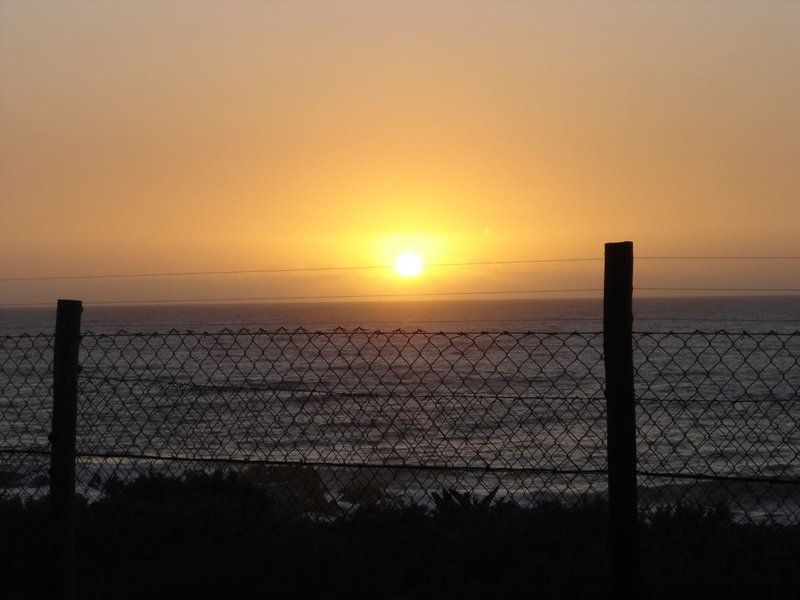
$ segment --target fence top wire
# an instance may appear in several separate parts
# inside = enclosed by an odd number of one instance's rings
[[[800,336],[800,330],[796,330],[787,332],[780,332],[772,330],[762,331],[736,331],[728,329],[722,329],[718,330],[704,330],[682,331],[669,330],[663,331],[634,331],[633,335],[638,337],[657,336],[675,336],[692,337],[690,336],[710,337],[727,336],[733,338],[755,338],[768,336],[772,337],[789,338]]]
[[[22,333],[20,334],[6,334],[0,335],[0,339],[7,340],[33,339],[38,340],[45,339],[49,339],[53,337],[53,333]]]

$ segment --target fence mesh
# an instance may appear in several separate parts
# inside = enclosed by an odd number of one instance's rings
[[[518,500],[575,495],[604,489],[604,404],[602,393],[601,335],[595,334],[480,333],[476,334],[347,331],[313,332],[300,329],[291,331],[227,331],[211,334],[194,333],[87,335],[83,338],[78,453],[87,457],[79,462],[79,477],[84,495],[111,476],[123,477],[152,468],[178,474],[188,466],[231,467],[276,495],[289,509],[334,515],[358,504],[394,498],[424,503],[432,491],[447,489],[483,495],[495,489]]]
[[[29,498],[38,496],[47,489],[49,465],[49,438],[52,410],[52,379],[53,337],[48,335],[0,336],[0,496],[12,494]]]
[[[640,473],[639,502],[645,509],[678,501],[704,504],[725,503],[746,520],[788,522],[800,519],[800,341],[800,334],[764,333],[758,334],[722,332],[712,333],[641,333],[634,336],[636,379],[638,454]]]
[[[318,332],[298,330],[88,334],[82,338],[77,435],[77,491],[90,501],[101,496],[108,480],[128,480],[152,471],[179,476],[191,470],[229,469],[264,488],[293,514],[338,515],[362,504],[400,499],[425,504],[432,492],[447,489],[484,495],[494,491],[522,503],[606,494],[606,433],[601,333],[445,333],[349,330]],[[636,380],[640,504],[645,511],[670,502],[729,503],[743,520],[797,522],[800,517],[800,334],[697,333],[638,333],[633,336]],[[0,337],[0,494],[31,498],[46,494],[52,389],[52,337],[44,335]]]

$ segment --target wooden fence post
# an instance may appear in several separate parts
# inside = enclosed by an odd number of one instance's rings
[[[604,356],[606,387],[605,392],[607,412],[607,452],[609,498],[612,598],[637,598],[639,591],[639,542],[638,538],[636,433],[634,395],[632,334],[633,252],[632,241],[605,244],[604,307]]]
[[[74,509],[76,424],[81,314],[82,302],[73,300],[58,300],[54,345],[52,426],[50,438],[51,454],[49,498],[53,540],[53,589],[56,599],[71,600],[75,598],[74,575],[74,536],[75,532]]]

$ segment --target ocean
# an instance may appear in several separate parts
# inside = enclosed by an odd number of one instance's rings
[[[605,402],[603,397],[602,304],[598,299],[85,307],[78,426],[78,490],[89,499],[102,495],[102,482],[113,476],[127,478],[150,469],[180,472],[190,468],[245,467],[252,461],[310,465],[332,502],[344,507],[359,503],[359,494],[423,501],[444,487],[482,495],[494,489],[521,502],[605,495]],[[782,483],[800,477],[800,333],[800,297],[639,298],[634,306],[640,501],[650,507],[673,501],[728,502],[743,520],[789,520],[800,517],[800,485]],[[50,411],[48,379],[54,309],[0,310],[0,440],[3,448],[46,448]],[[0,454],[3,473],[13,473],[4,492],[36,496],[46,489],[47,455]]]
[[[598,299],[535,299],[526,300],[334,302],[246,304],[129,306],[86,306],[82,320],[84,330],[107,333],[123,330],[133,333],[172,330],[218,331],[225,328],[272,329],[283,327],[329,330],[336,327],[353,328],[361,327],[372,330],[415,329],[442,331],[602,331],[602,302]],[[635,329],[641,331],[713,331],[723,329],[735,331],[794,331],[800,329],[800,295],[778,296],[665,298],[638,298],[634,304]],[[15,335],[53,332],[56,306],[52,308],[24,308],[0,309],[0,335]]]

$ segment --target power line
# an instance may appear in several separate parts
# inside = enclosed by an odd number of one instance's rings
[[[568,289],[546,289],[444,292],[356,294],[328,295],[309,295],[253,297],[205,298],[164,299],[100,300],[86,300],[83,304],[92,305],[128,305],[151,304],[189,304],[247,302],[267,302],[321,300],[397,298],[464,296],[531,294],[564,293],[589,293],[602,292],[603,288],[572,288]],[[681,287],[635,287],[633,291],[672,291],[695,292],[784,292],[793,293],[800,292],[800,288],[703,288]],[[7,308],[38,307],[49,307],[53,303],[47,302],[13,303],[0,303],[0,307]],[[679,318],[642,317],[638,319],[669,320],[688,320],[695,321],[712,320],[700,318],[685,319]],[[731,321],[756,322],[764,319],[718,319]],[[585,318],[563,319],[564,320],[590,320]],[[452,320],[456,322],[470,322],[462,320]],[[785,319],[775,319],[775,321],[785,321]],[[545,320],[559,320],[557,319],[541,319]],[[489,320],[495,323],[499,320]]]
[[[112,300],[84,301],[84,304],[97,305],[169,304],[223,303],[238,302],[252,302],[316,300],[361,299],[390,298],[436,297],[451,296],[494,295],[565,293],[601,292],[602,288],[586,288],[582,289],[544,289],[522,290],[443,292],[405,293],[396,294],[388,293],[366,294],[321,295],[276,296],[266,297],[205,298],[169,299]],[[51,303],[2,303],[0,307],[18,307],[51,306]]]
[[[112,278],[144,278],[190,276],[238,275],[245,274],[288,273],[367,270],[386,270],[393,269],[393,265],[355,265],[357,266],[280,267],[257,269],[244,269],[208,271],[145,272],[141,273],[117,274],[112,273],[106,274],[55,275],[20,277],[8,277],[0,278],[1,283],[39,281],[107,279]],[[426,268],[474,266],[490,266],[524,264],[581,262],[602,261],[603,257],[574,257],[570,258],[501,260],[489,261],[449,262],[425,264]],[[800,260],[800,256],[637,256],[635,260]]]
[[[394,269],[393,265],[356,265],[357,266],[280,267],[257,269],[244,269],[204,271],[145,272],[141,273],[117,274],[111,273],[103,274],[55,275],[20,277],[6,277],[0,278],[1,283],[40,281],[71,280],[172,277],[183,276],[206,276],[281,273],[370,270],[385,270]],[[603,257],[572,257],[570,258],[498,260],[490,261],[446,262],[425,264],[426,268],[511,265],[521,264],[559,263],[603,261]],[[784,255],[780,256],[662,256],[650,255],[652,256],[636,256],[635,260],[800,260],[800,256]]]
[[[394,269],[394,265],[362,265],[358,266],[302,267],[283,267],[242,270],[198,271],[156,272],[124,274],[94,274],[55,276],[10,277],[0,278],[0,282],[6,283],[17,282],[67,280],[81,280],[119,278],[149,278],[162,277],[230,275],[280,273],[320,272],[331,271],[380,270]],[[590,257],[586,258],[534,259],[495,261],[455,262],[424,264],[425,268],[457,267],[466,266],[487,266],[525,264],[602,261],[601,257]]]

